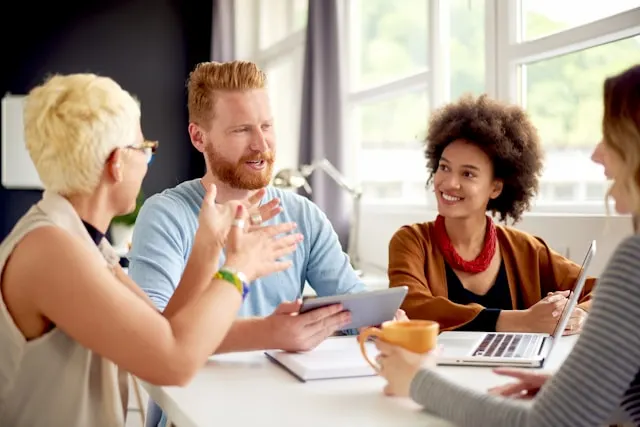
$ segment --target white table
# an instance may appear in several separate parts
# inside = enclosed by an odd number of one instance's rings
[[[378,377],[311,381],[306,383],[301,383],[286,371],[268,360],[262,351],[221,355],[212,357],[208,363],[186,387],[158,387],[143,383],[150,396],[164,409],[170,419],[178,427],[239,426],[328,427],[350,426],[385,427],[451,427],[450,423],[421,412],[420,407],[408,399],[386,397],[382,393],[384,380]],[[451,380],[479,390],[506,383],[509,379],[497,376],[489,368],[467,367],[438,367],[440,371]],[[545,371],[555,371],[571,350],[576,337],[565,337],[557,344],[551,357],[545,366]]]

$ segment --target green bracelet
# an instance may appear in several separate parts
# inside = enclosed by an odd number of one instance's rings
[[[213,278],[223,280],[231,284],[238,290],[244,300],[249,291],[249,287],[247,282],[246,277],[243,273],[239,272],[232,268],[222,266],[215,274]]]

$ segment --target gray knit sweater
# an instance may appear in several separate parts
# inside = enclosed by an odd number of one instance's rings
[[[452,383],[435,372],[427,369],[420,371],[413,380],[411,386],[411,397],[428,411],[462,426],[522,427],[575,427],[604,425],[620,413],[636,425],[640,425],[640,235],[633,235],[622,242],[613,255],[597,285],[590,314],[581,334],[572,351],[561,367],[542,389],[531,405],[516,400],[501,398],[477,392]]]

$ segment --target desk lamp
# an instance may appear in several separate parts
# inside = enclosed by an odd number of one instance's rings
[[[283,189],[294,190],[302,188],[309,194],[312,194],[312,189],[307,179],[315,170],[321,170],[324,172],[344,190],[351,196],[353,203],[353,209],[350,224],[348,247],[347,253],[350,258],[351,264],[358,276],[362,275],[358,250],[359,229],[360,217],[360,207],[362,194],[362,190],[358,187],[349,184],[338,170],[326,159],[322,159],[314,162],[309,165],[302,165],[297,169],[291,168],[280,170],[275,176],[273,180],[274,187]]]

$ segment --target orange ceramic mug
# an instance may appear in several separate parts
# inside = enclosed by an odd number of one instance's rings
[[[409,320],[407,321],[389,321],[382,323],[381,328],[371,327],[367,328],[359,335],[358,339],[361,351],[365,359],[373,368],[376,372],[380,372],[379,366],[371,361],[367,353],[365,344],[368,338],[375,337],[389,343],[398,345],[412,352],[420,354],[426,353],[436,348],[439,331],[439,325],[436,321],[420,320]]]

